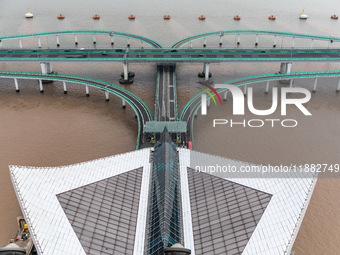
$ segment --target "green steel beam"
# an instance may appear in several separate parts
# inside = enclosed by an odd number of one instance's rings
[[[183,46],[185,44],[191,41],[201,38],[215,36],[220,36],[232,34],[252,34],[257,35],[255,34],[273,35],[291,37],[322,40],[327,40],[340,41],[340,37],[327,36],[323,36],[307,34],[296,33],[288,32],[275,31],[265,30],[223,30],[219,31],[209,32],[186,37],[174,43],[171,47],[174,48],[179,48]]]
[[[129,33],[116,31],[100,30],[61,30],[59,31],[54,31],[44,32],[34,33],[24,34],[14,35],[0,36],[0,40],[18,39],[21,38],[31,37],[48,36],[52,35],[73,34],[106,34],[112,36],[117,36],[131,38],[145,42],[153,47],[158,48],[162,48],[161,44],[160,44],[154,40],[141,36]]]

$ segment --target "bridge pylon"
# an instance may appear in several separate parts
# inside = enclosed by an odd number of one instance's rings
[[[198,73],[198,77],[203,78],[204,78],[205,81],[209,81],[209,78],[213,76],[212,75],[210,71],[209,72],[210,67],[210,63],[204,63],[203,67],[203,71]]]

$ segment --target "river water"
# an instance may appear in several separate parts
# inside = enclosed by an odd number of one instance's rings
[[[336,0],[324,2],[303,0],[298,2],[290,0],[274,3],[268,0],[250,1],[210,1],[176,0],[167,2],[139,0],[115,1],[110,0],[88,1],[71,1],[61,0],[50,3],[40,0],[18,0],[8,1],[0,0],[0,35],[6,35],[58,30],[85,29],[117,30],[141,35],[152,38],[166,46],[184,37],[203,32],[232,29],[261,29],[315,34],[329,36],[340,36],[340,21],[331,20],[330,15],[340,10]],[[37,82],[19,80],[21,93],[15,93],[13,80],[0,79],[0,245],[4,245],[15,235],[16,229],[15,217],[21,214],[10,180],[8,165],[56,166],[70,164],[129,151],[135,148],[137,123],[131,108],[122,110],[118,98],[111,98],[110,102],[105,102],[103,92],[91,90],[91,96],[87,98],[83,87],[70,86],[68,94],[64,96],[61,83],[46,85],[44,94],[40,95]],[[307,105],[313,116],[305,117],[298,111],[291,110],[290,117],[298,120],[299,126],[292,129],[279,127],[269,128],[218,127],[212,130],[212,118],[230,118],[230,100],[222,107],[211,106],[207,116],[198,116],[194,126],[196,150],[260,164],[339,163],[340,142],[340,94],[335,92],[337,79],[320,79],[318,90]],[[319,179],[294,247],[296,254],[338,254],[340,247],[338,236],[340,229],[340,181],[336,179]],[[59,73],[72,74],[96,78],[117,84],[122,70],[122,64],[53,64],[54,70]],[[214,84],[238,77],[276,72],[280,69],[278,64],[212,64],[211,68]],[[155,87],[155,64],[144,65],[136,64],[130,67],[136,74],[135,83],[124,87],[138,95],[153,110]],[[203,68],[200,64],[182,64],[177,66],[178,76],[179,110],[183,107],[193,94],[198,81],[197,74]],[[339,64],[322,63],[318,64],[293,64],[293,71],[318,70],[336,70],[340,68]],[[0,63],[0,70],[27,71],[40,72],[39,64],[17,64]],[[255,90],[256,106],[265,109],[270,103],[269,95],[264,94],[264,86],[258,86]],[[91,46],[91,36],[79,36],[80,47]],[[98,36],[98,47],[109,47],[109,38]],[[300,80],[296,85],[311,89],[314,80]],[[72,37],[61,37],[61,46],[72,46]],[[36,17],[27,21],[23,16],[29,6]],[[297,18],[303,8],[310,17],[306,22]],[[55,46],[55,38],[43,39],[44,45]],[[270,46],[270,39],[260,39],[260,46]],[[24,46],[36,45],[36,40],[23,40]],[[235,38],[225,38],[226,45],[231,46],[235,43]],[[96,12],[103,17],[97,22],[91,18]],[[277,16],[277,21],[271,22],[266,18],[272,14]],[[127,16],[132,13],[137,16],[135,21],[128,21]],[[62,21],[55,19],[60,12],[67,17]],[[171,21],[165,21],[161,18],[165,14],[171,14]],[[280,40],[277,46],[287,46],[291,42]],[[208,18],[202,22],[196,18],[203,13]],[[237,23],[231,18],[237,14],[243,18]],[[208,46],[217,46],[217,41],[208,40]],[[247,43],[251,46],[256,40],[250,36]],[[17,40],[3,46],[18,46]],[[119,39],[116,43],[124,46],[125,41]],[[298,46],[307,46],[302,42],[296,41]],[[248,113],[245,118],[254,117]]]

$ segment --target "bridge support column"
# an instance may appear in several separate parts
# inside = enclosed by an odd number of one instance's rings
[[[315,78],[314,82],[313,91],[315,94],[317,86],[318,78]]]
[[[291,72],[292,63],[287,63],[287,74],[290,74]]]
[[[287,63],[281,63],[280,68],[279,74],[280,73],[286,73],[287,69]]]
[[[53,73],[53,71],[52,64],[50,63],[45,62],[41,62],[40,64],[42,73],[43,74],[45,75],[49,73]]]
[[[267,81],[265,93],[268,94],[269,90],[270,81]]]
[[[206,37],[205,39],[204,37],[203,47],[206,47],[207,41]]]
[[[228,90],[227,89],[224,93],[224,95],[223,100],[226,101],[227,101]]]
[[[105,91],[105,95],[106,101],[109,101],[109,92],[107,91]]]
[[[277,35],[274,36],[273,48],[275,48],[277,43]]]
[[[115,45],[114,44],[114,38],[115,37],[111,36],[111,46]]]
[[[23,48],[22,41],[23,40],[19,39],[19,47],[22,48]]]
[[[310,47],[313,48],[314,44],[314,39],[311,39],[311,43]]]
[[[18,83],[17,78],[14,78],[15,86],[16,92],[17,92],[21,91],[19,90],[19,86]]]
[[[204,63],[203,70],[203,71],[198,73],[198,77],[206,79],[204,80],[206,81],[210,80],[209,79],[212,75],[209,71],[209,63]]]
[[[128,63],[124,63],[124,68],[123,66],[124,72],[124,80],[128,80],[129,67]]]
[[[96,42],[96,35],[94,33],[93,38],[93,43],[95,46]]]
[[[46,75],[47,73],[47,65],[46,64],[48,63],[42,62],[40,63],[41,69],[42,74]]]
[[[190,40],[189,47],[192,48],[192,46],[193,46],[191,41]]]
[[[144,47],[143,41],[140,41],[140,48],[143,49]]]
[[[2,40],[0,40],[0,47],[2,47]]]
[[[290,74],[291,72],[292,63],[281,63],[280,69],[279,73],[284,74]],[[289,79],[283,79],[285,80],[280,80],[281,83],[288,83],[289,81]]]
[[[259,39],[259,35],[257,33],[256,37],[255,46],[258,46]]]
[[[86,87],[86,97],[89,97],[89,86],[88,85],[84,86]]]
[[[42,47],[41,42],[41,40],[39,36],[38,39],[38,47],[41,48]]]
[[[205,81],[208,81],[210,76],[209,67],[209,63],[205,63],[204,68]]]
[[[292,78],[290,81],[290,86],[292,89],[293,85],[294,80]]]
[[[210,107],[211,102],[211,98],[209,97],[207,100],[207,106]]]
[[[292,48],[296,47],[295,46],[295,37],[293,37],[292,40]]]
[[[223,35],[220,35],[220,40],[219,45],[221,48],[222,45]]]
[[[75,42],[76,47],[78,44],[78,39],[77,34],[74,34]]]
[[[340,78],[339,76],[339,80],[336,92],[340,92]]]
[[[41,79],[39,79],[39,81],[40,93],[43,93],[44,91],[43,84]]]
[[[238,34],[237,37],[237,44],[239,47],[240,43],[240,34]]]
[[[130,47],[130,40],[131,39],[127,38],[127,47]]]
[[[59,47],[60,46],[59,35],[56,36],[57,47]]]
[[[65,81],[63,81],[63,84],[64,94],[67,94],[67,86]]]
[[[281,63],[280,69],[279,73],[285,73],[290,74],[291,72],[292,63]]]
[[[245,97],[247,94],[247,85],[244,86],[244,91],[243,92]]]
[[[48,63],[50,62],[46,63],[46,67],[47,73],[53,73],[53,70],[52,63]]]
[[[123,98],[122,100],[122,109],[125,109],[126,107],[126,102]]]
[[[131,78],[133,78],[135,74],[134,73],[129,71],[129,64],[126,62],[124,62],[123,67],[123,73],[121,74],[122,78],[118,81],[122,84],[129,84],[133,83],[133,79]]]

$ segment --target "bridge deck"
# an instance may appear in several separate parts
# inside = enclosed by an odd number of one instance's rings
[[[332,62],[336,62],[340,61],[340,48],[202,48],[180,49],[165,49],[147,48],[143,49],[137,48],[103,48],[101,49],[89,48],[0,48],[0,62],[121,62],[126,61],[132,63],[165,63],[169,64],[182,63],[193,63],[191,62],[204,63],[237,62]]]

